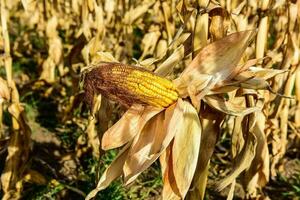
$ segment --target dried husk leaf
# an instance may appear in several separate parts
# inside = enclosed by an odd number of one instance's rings
[[[198,116],[198,114],[194,107],[189,103],[184,101],[182,102],[179,101],[178,103],[182,103],[182,107],[184,108],[183,112],[183,116],[184,120],[182,126],[178,127],[179,129],[175,136],[172,151],[172,162],[174,175],[177,186],[182,199],[185,197],[191,184],[196,169],[198,158],[200,146],[201,138],[201,125]]]
[[[158,68],[154,71],[156,75],[163,76],[163,77],[167,75],[172,72],[172,71],[177,64],[184,58],[184,46],[182,45],[180,46],[160,65],[159,64]]]
[[[245,177],[243,181],[246,185],[247,193],[251,196],[253,197],[257,195],[256,193],[256,189],[263,186],[268,182],[269,178],[269,167],[270,169],[269,162],[270,160],[266,137],[264,132],[265,128],[265,123],[266,123],[264,114],[261,112],[257,112],[256,115],[256,122],[254,127],[253,128],[253,132],[257,139],[256,153],[254,158],[249,169],[245,172]]]
[[[176,134],[181,130],[180,127],[183,126],[184,121],[183,114],[183,109],[182,104],[176,102],[176,106],[174,105],[168,108],[165,113],[160,113],[160,116],[155,117],[151,123],[151,121],[147,124],[139,135],[137,136],[133,142],[128,159],[126,161],[124,168],[125,183],[128,184],[132,182],[138,175],[152,164],[160,155],[167,147]],[[178,100],[180,102],[183,100]]]
[[[211,20],[209,28],[210,33],[213,41],[216,40],[223,38],[226,34],[230,24],[229,21],[229,14],[224,8],[220,7],[216,7],[209,11],[209,14],[211,18]]]
[[[263,58],[266,46],[267,41],[268,23],[268,16],[266,16],[262,18],[259,25],[257,37],[256,46],[256,58]]]
[[[111,149],[119,147],[123,145],[129,141],[142,130],[142,129],[149,120],[160,112],[162,111],[162,109],[149,106],[145,107],[140,105],[134,105],[130,107],[130,108],[122,117],[120,120],[105,132],[102,139],[102,149],[105,150]]]
[[[100,52],[102,51],[98,52],[97,53],[94,58],[95,62],[100,62],[98,61],[107,62],[118,62],[114,57],[111,52]]]
[[[157,43],[161,35],[161,33],[157,30],[156,26],[153,31],[149,32],[143,36],[142,43],[143,52],[139,59],[139,60],[143,60],[144,57],[148,55],[152,55],[153,54]]]
[[[122,169],[128,154],[130,145],[126,145],[119,153],[112,163],[108,166],[102,175],[98,183],[96,188],[89,193],[86,197],[85,200],[89,200],[95,197],[98,192],[104,189],[109,186],[109,184],[117,178],[122,175]]]
[[[0,102],[4,101],[4,100],[8,101],[10,98],[10,92],[8,87],[7,82],[0,77]]]
[[[125,25],[130,25],[134,22],[140,17],[146,13],[149,9],[155,2],[156,1],[150,0],[146,3],[143,3],[143,5],[138,6],[134,8],[132,8],[128,11],[125,13],[123,21]]]
[[[28,159],[30,148],[29,144],[30,140],[31,130],[26,121],[23,107],[18,103],[13,103],[9,108],[9,112],[14,118],[17,122],[14,127],[14,129],[10,136],[10,139],[7,150],[9,155],[6,158],[5,166],[3,170],[1,176],[1,182],[4,193],[3,199],[20,199],[22,187],[20,187],[22,184],[18,186],[17,185],[22,178],[26,169],[26,163]]]
[[[237,32],[225,37],[210,44],[204,47],[193,60],[189,65],[182,73],[179,78],[174,81],[175,85],[182,88],[186,88],[186,92],[190,86],[194,87],[195,83],[199,80],[203,79],[203,75],[207,74],[213,76],[213,79],[205,89],[205,91],[200,94],[200,90],[194,91],[196,97],[197,95],[198,100],[201,98],[213,88],[218,82],[226,80],[229,76],[232,77],[239,72],[240,69],[236,67],[242,55],[252,38],[256,31],[252,31],[248,30],[250,31]],[[204,88],[201,84],[198,88]]]
[[[225,178],[218,182],[217,181],[216,187],[218,191],[219,191],[223,189],[233,182],[239,174],[250,166],[253,159],[254,159],[255,155],[256,151],[255,153],[257,142],[257,138],[250,132],[249,131],[246,139],[245,144],[243,148],[240,153],[240,154],[237,155],[234,163],[233,168],[230,174]]]
[[[127,184],[131,183],[137,176],[154,162],[158,158],[159,154],[150,154],[152,145],[155,141],[155,135],[161,135],[165,131],[161,128],[163,124],[164,118],[164,113],[160,113],[146,123],[141,132],[134,140],[129,152],[128,158],[125,162],[123,169],[125,182]]]
[[[197,166],[191,187],[192,191],[191,189],[188,194],[187,199],[194,200],[200,200],[204,199],[205,195],[206,186],[207,182],[208,174],[210,159],[213,153],[215,145],[216,144],[219,133],[219,124],[221,120],[216,118],[220,117],[218,116],[214,119],[207,119],[202,117],[200,118],[201,120],[202,129],[201,142],[199,156]],[[209,110],[203,110],[203,112],[209,112]]]
[[[86,131],[87,133],[89,144],[92,146],[93,154],[96,158],[99,158],[100,154],[100,140],[96,129],[96,125],[97,119],[94,117],[96,113],[100,109],[101,103],[101,95],[98,95],[98,96],[94,98],[94,105],[93,109],[92,114],[89,118],[89,119]]]
[[[224,113],[235,116],[244,116],[257,111],[261,110],[263,108],[255,107],[246,108],[240,105],[234,103],[230,101],[227,101],[215,95],[211,95],[209,96],[205,96],[203,100],[209,105],[213,108],[214,108]]]
[[[169,147],[164,151],[162,153],[160,157],[161,171],[162,171],[163,183],[162,199],[167,200],[180,200],[181,198],[179,192],[179,190],[176,184],[174,175],[173,171],[172,158],[172,149],[173,143],[172,141]]]
[[[193,43],[194,47],[194,52],[198,51],[200,48],[204,47],[207,43],[208,35],[209,17],[208,13],[203,13],[205,14],[198,14],[197,16],[195,28],[194,34],[195,34]]]

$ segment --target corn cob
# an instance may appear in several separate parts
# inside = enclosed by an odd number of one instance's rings
[[[119,63],[100,63],[99,65],[90,67],[83,72],[85,96],[89,104],[92,106],[93,96],[99,93],[126,106],[130,106],[135,103],[139,104],[156,106],[157,107],[167,107],[178,99],[178,94],[172,82],[164,78],[155,75],[151,72],[138,67],[131,66]]]

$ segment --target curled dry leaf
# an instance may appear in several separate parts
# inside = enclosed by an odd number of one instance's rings
[[[29,155],[30,147],[30,140],[31,130],[25,118],[24,109],[19,103],[14,103],[9,107],[9,111],[16,121],[13,123],[16,123],[13,131],[10,136],[10,139],[7,150],[8,151],[8,155],[6,159],[4,170],[2,171],[1,178],[1,182],[4,193],[3,199],[11,199],[15,198],[16,199],[20,198],[21,194],[20,186],[21,185],[17,186],[23,178],[27,165]]]
[[[244,31],[231,34],[204,47],[193,60],[189,65],[182,73],[179,78],[174,81],[175,86],[179,88],[179,94],[185,97],[188,93],[191,96],[197,96],[198,101],[212,89],[217,83],[225,80],[229,77],[234,77],[240,70],[237,66],[246,48],[253,37],[256,31]],[[213,77],[203,90],[203,85],[196,84],[199,80],[203,80],[203,75],[210,75]],[[198,86],[196,89],[194,85]]]
[[[265,117],[263,113],[261,112],[257,112],[256,120],[255,125],[253,128],[253,132],[257,139],[256,153],[252,163],[250,167],[246,170],[244,183],[248,184],[246,188],[248,193],[252,196],[256,196],[256,188],[263,186],[268,182],[269,178],[269,171],[270,165],[269,150],[268,150],[266,137],[264,132],[265,128]]]
[[[253,159],[254,159],[255,155],[255,151],[257,143],[257,140],[255,136],[254,136],[250,131],[248,136],[247,136],[245,144],[241,152],[237,156],[235,160],[237,160],[236,161],[231,172],[227,177],[216,183],[216,187],[218,191],[222,190],[223,189],[233,182],[239,174],[250,166]]]
[[[203,116],[199,119],[201,119],[202,133],[201,138],[201,142],[199,156],[197,166],[195,173],[195,175],[192,182],[191,189],[188,194],[188,199],[195,200],[200,200],[204,199],[205,195],[206,186],[208,177],[210,159],[213,153],[217,140],[220,130],[220,124],[222,120],[222,117],[215,115],[213,118],[213,120],[204,118]],[[211,112],[208,110],[203,110],[203,112]]]
[[[153,107],[150,107],[146,108],[142,106],[138,105],[133,105],[122,117],[120,120],[105,132],[102,139],[102,149],[106,150],[116,148],[121,146],[125,144],[138,134],[149,120],[160,112],[161,112],[161,109]]]
[[[183,126],[184,119],[183,114],[183,109],[182,104],[178,103],[171,106],[158,116],[154,118],[142,132],[134,139],[129,157],[125,164],[124,169],[125,180],[127,184],[133,181],[138,175],[152,164],[161,154],[167,147],[176,134],[181,130],[180,127]]]
[[[246,108],[240,105],[234,103],[229,100],[230,101],[227,101],[215,95],[211,95],[213,96],[205,96],[203,100],[209,105],[213,108],[218,110],[222,112],[230,115],[239,116],[244,116],[257,111],[261,110],[263,108],[255,107]]]
[[[181,199],[180,195],[179,190],[176,184],[174,175],[173,171],[172,158],[172,153],[171,149],[172,149],[173,142],[171,142],[170,146],[164,151],[160,157],[160,162],[162,170],[163,184],[164,182],[162,194],[162,199],[171,200],[179,200]]]
[[[88,200],[89,200],[96,196],[97,193],[101,190],[107,187],[108,187],[108,185],[122,174],[122,169],[128,154],[130,145],[126,145],[119,153],[117,157],[114,160],[106,169],[102,175],[97,185],[97,187],[88,194],[85,199]]]
[[[10,92],[8,87],[7,82],[0,77],[0,102],[4,100],[8,101],[10,98]]]
[[[98,95],[94,100],[94,108],[92,112],[92,116],[89,117],[88,123],[86,131],[87,133],[89,144],[92,146],[93,154],[95,157],[99,158],[100,154],[100,142],[96,128],[96,124],[97,120],[95,116],[96,112],[98,112],[100,108],[101,104],[101,95]]]
[[[181,197],[183,200],[186,195],[193,179],[197,164],[200,146],[201,136],[201,127],[198,115],[196,110],[191,104],[187,102],[183,102],[179,101],[184,109],[183,112],[183,118],[184,120],[178,131],[175,136],[172,148],[172,161],[174,177],[175,181]]]

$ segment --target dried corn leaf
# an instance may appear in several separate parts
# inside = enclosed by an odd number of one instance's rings
[[[7,82],[0,77],[0,102],[3,102],[5,99],[6,101],[10,99],[10,92],[8,87]]]
[[[95,197],[98,192],[104,189],[109,186],[109,184],[117,178],[122,175],[122,169],[128,154],[130,145],[126,145],[119,153],[117,157],[115,159],[106,169],[102,175],[97,185],[97,187],[88,194],[85,199],[88,200],[89,200]]]
[[[269,150],[268,150],[266,137],[264,132],[265,128],[265,117],[263,113],[261,112],[257,112],[255,125],[253,128],[253,132],[257,139],[256,153],[254,158],[249,169],[246,171],[245,176],[244,182],[246,183],[247,187],[247,191],[250,196],[256,196],[256,188],[263,186],[268,182],[269,178],[269,160],[270,162],[269,154]]]
[[[155,71],[156,74],[160,76],[165,76],[172,72],[172,71],[177,64],[184,58],[184,47],[185,46],[181,45],[160,65],[158,67]]]
[[[92,114],[89,118],[89,119],[86,131],[87,133],[89,144],[92,146],[93,154],[96,158],[99,158],[100,154],[100,139],[97,132],[96,125],[97,119],[94,117],[97,112],[99,111],[101,104],[101,99],[102,101],[101,95],[99,95],[95,98],[94,99],[94,105],[93,109]]]
[[[14,129],[10,137],[8,148],[8,155],[6,159],[4,170],[2,171],[1,178],[1,182],[4,193],[3,199],[19,199],[21,195],[20,184],[18,187],[18,183],[23,177],[24,173],[26,169],[26,163],[28,159],[30,148],[29,144],[30,140],[31,131],[26,121],[23,107],[17,103],[13,103],[9,108],[9,112],[14,118],[18,123],[14,125]]]
[[[183,114],[184,109],[180,103],[177,104],[168,108],[165,113],[160,113],[160,116],[155,117],[152,122],[150,121],[144,128],[140,134],[133,142],[128,159],[126,161],[124,168],[125,182],[128,184],[134,180],[138,175],[152,164],[168,146],[175,135],[179,132],[181,127],[184,121]],[[161,125],[159,128],[159,124]]]
[[[213,120],[209,120],[202,117],[200,118],[201,120],[202,129],[201,142],[198,162],[197,166],[191,187],[193,189],[189,191],[187,198],[191,200],[200,200],[204,199],[205,195],[206,187],[208,176],[208,174],[210,159],[213,153],[216,144],[220,129],[218,124],[222,121],[220,119],[216,119],[220,117],[221,116],[216,116],[218,117]],[[203,110],[203,112],[210,112],[207,110]]]
[[[164,129],[161,128],[163,124],[164,113],[160,113],[150,120],[148,122],[144,127],[142,131],[136,138],[136,140],[134,140],[128,155],[128,159],[126,160],[123,168],[125,183],[128,184],[135,180],[138,175],[147,168],[157,159],[160,154],[158,153],[151,154],[151,148],[154,142],[160,143],[160,146],[162,141],[155,141],[156,137],[154,136],[164,134]]]
[[[254,159],[256,151],[257,139],[251,132],[248,132],[248,133],[245,144],[241,152],[237,155],[234,163],[233,168],[230,174],[225,178],[218,182],[217,181],[216,187],[219,191],[223,189],[233,182],[239,174],[250,166],[253,159]]]
[[[179,192],[179,190],[176,184],[174,175],[173,171],[172,160],[172,150],[171,152],[173,141],[170,146],[161,154],[160,159],[162,173],[163,179],[163,183],[162,199],[167,200],[180,200],[181,198]]]
[[[208,35],[209,17],[208,13],[203,13],[205,14],[198,14],[197,17],[195,26],[193,46],[194,48],[194,52],[198,51],[200,48],[204,47],[207,43]]]
[[[139,133],[147,122],[153,117],[163,110],[158,108],[152,107],[145,107],[138,105],[133,105],[122,117],[120,120],[105,132],[102,139],[102,149],[106,150],[119,147],[123,145],[132,139],[135,135]]]
[[[238,104],[234,104],[233,102],[227,101],[221,98],[214,95],[209,95],[211,96],[205,96],[203,100],[209,105],[213,108],[218,110],[224,113],[235,116],[244,116],[257,111],[261,110],[263,108],[255,107],[246,108]]]
[[[210,74],[216,77],[220,77],[220,81],[226,79],[230,75],[237,73],[237,69],[235,69],[242,55],[252,38],[256,31],[244,31],[242,32],[237,32],[227,36],[210,44],[203,48],[184,71],[180,77],[189,76],[192,74]]]
[[[184,101],[182,102],[179,101],[178,103],[182,103],[184,120],[182,126],[178,127],[178,131],[175,136],[172,151],[172,162],[174,175],[177,186],[182,199],[186,196],[194,175],[196,169],[198,158],[200,146],[201,136],[201,125],[198,116],[197,112],[193,106],[189,103]]]
[[[242,32],[238,32],[230,35],[212,43],[203,48],[183,72],[178,79],[174,81],[175,85],[183,88],[183,91],[185,86],[187,92],[189,87],[193,87],[194,89],[192,96],[197,96],[198,101],[214,87],[217,83],[225,80],[229,77],[232,77],[239,72],[240,69],[236,67],[242,55],[249,43],[253,36],[256,31],[246,31]],[[202,85],[195,87],[195,82],[198,82],[203,79],[203,75],[206,74],[211,75],[213,78],[201,93]]]
[[[123,21],[124,19],[124,24],[129,25],[130,25],[134,22],[140,17],[146,13],[149,9],[155,2],[156,1],[150,0],[148,2],[144,2],[143,5],[138,6],[134,8],[132,8],[128,11],[126,12]]]
[[[211,20],[209,30],[213,41],[216,40],[223,38],[226,34],[230,24],[229,21],[229,14],[226,10],[221,7],[216,7],[209,11],[209,16],[210,14]]]

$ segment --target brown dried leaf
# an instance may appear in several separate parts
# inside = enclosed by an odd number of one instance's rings
[[[209,11],[209,13],[211,20],[209,28],[209,30],[213,40],[215,40],[223,38],[225,36],[230,25],[229,18],[229,14],[224,8],[220,7],[216,7]]]
[[[187,197],[191,200],[200,200],[204,199],[205,195],[209,165],[211,156],[212,156],[217,140],[219,134],[220,128],[219,128],[221,120],[220,115],[216,116],[215,114],[214,119],[206,119],[202,117],[201,118],[202,132],[200,149],[198,162],[197,166],[191,187],[192,188],[189,192]],[[210,111],[204,109],[202,113],[206,112]]]
[[[256,107],[252,107],[246,108],[238,104],[235,104],[229,100],[230,101],[227,101],[215,95],[211,95],[209,96],[205,96],[203,100],[209,105],[213,108],[218,110],[222,112],[230,115],[239,116],[244,116],[257,111],[261,110],[263,108]]]
[[[142,130],[142,129],[149,120],[160,112],[162,111],[162,109],[149,106],[145,107],[144,107],[140,105],[133,105],[122,117],[120,120],[105,132],[102,139],[102,149],[106,150],[115,148],[119,147],[123,145],[129,141]]]
[[[198,159],[199,152],[201,139],[201,127],[197,112],[193,106],[189,103],[185,101],[179,101],[178,104],[182,104],[183,110],[183,116],[184,120],[181,126],[178,127],[178,131],[175,136],[172,151],[172,162],[175,179],[180,194],[183,200],[186,195],[194,176],[194,175]]]
[[[210,74],[216,77],[220,76],[220,80],[225,80],[228,76],[237,72],[235,68],[240,60],[242,55],[255,33],[255,31],[250,30],[248,31],[236,32],[225,37],[210,44],[203,48],[179,77],[190,76],[194,73],[199,74]]]
[[[223,189],[233,182],[239,174],[250,166],[253,159],[254,159],[256,151],[257,142],[257,138],[250,132],[248,132],[248,133],[245,144],[241,152],[237,155],[234,163],[233,168],[230,174],[225,178],[218,182],[217,181],[216,187],[218,191],[222,190]]]
[[[269,152],[266,137],[264,132],[265,128],[266,119],[263,113],[261,112],[257,112],[256,115],[256,122],[253,128],[253,132],[257,139],[256,153],[254,158],[249,169],[246,171],[244,181],[246,184],[247,188],[247,192],[252,196],[256,196],[256,188],[262,187],[263,186],[268,182],[269,178],[269,170],[270,166],[269,161],[270,163]]]
[[[163,124],[164,120],[164,113],[161,112],[156,116],[147,122],[142,131],[134,140],[129,152],[127,160],[126,160],[123,168],[124,176],[125,183],[128,184],[135,180],[138,175],[152,164],[158,157],[160,153],[151,154],[151,149],[155,142],[160,146],[162,141],[155,141],[156,137],[154,136],[164,134]]]
[[[4,100],[8,101],[10,98],[10,92],[8,87],[7,82],[0,77],[0,103]]]
[[[96,112],[98,112],[100,108],[101,104],[101,95],[98,95],[98,96],[94,98],[94,105],[93,109],[92,114],[89,118],[88,123],[86,130],[87,135],[89,144],[92,146],[93,154],[96,158],[99,158],[100,154],[100,139],[97,132],[96,125],[97,120],[95,117]]]
[[[29,154],[30,148],[29,144],[30,140],[31,131],[26,121],[23,107],[18,103],[13,103],[8,109],[10,113],[14,118],[14,129],[10,136],[9,144],[7,149],[8,153],[6,160],[4,169],[1,175],[1,182],[4,193],[3,199],[20,198],[21,194],[20,186],[17,186],[18,182],[23,178],[23,173],[25,172]]]
[[[156,2],[152,0],[148,0],[150,1],[144,3],[141,5],[131,9],[127,12],[126,12],[123,21],[124,19],[124,24],[129,25],[130,25],[134,22],[140,17],[148,11],[151,6]]]
[[[89,200],[95,197],[98,192],[104,189],[109,186],[109,184],[117,178],[122,175],[122,169],[128,154],[130,145],[126,145],[119,153],[117,157],[114,160],[106,169],[102,175],[98,183],[96,188],[89,193],[86,197],[85,200]]]
[[[193,42],[194,52],[198,51],[198,50],[206,45],[208,41],[207,42],[208,36],[209,17],[208,13],[203,13],[205,14],[198,14],[197,16],[194,33],[194,40]]]
[[[156,75],[163,76],[163,77],[167,75],[172,72],[172,71],[177,64],[184,58],[184,47],[185,46],[181,45],[160,65],[159,64],[158,68],[154,71]]]
[[[126,161],[124,168],[125,181],[127,185],[134,180],[138,175],[152,164],[168,146],[173,138],[177,133],[183,125],[184,118],[183,117],[183,111],[184,109],[181,104],[177,103],[166,110],[165,113],[161,113],[152,120],[154,121],[149,121],[149,124],[147,124],[139,135],[133,142],[128,159]]]
[[[161,170],[162,170],[163,183],[162,199],[165,200],[181,200],[178,188],[176,184],[173,171],[172,158],[171,150],[173,145],[173,143],[172,141],[169,147],[164,151],[163,152],[160,157]]]
[[[187,92],[189,87],[194,87],[194,83],[202,79],[204,74],[210,74],[213,78],[207,86],[204,91],[197,89],[193,95],[197,96],[198,100],[200,99],[212,89],[217,83],[225,80],[229,77],[233,77],[241,70],[237,67],[236,67],[242,55],[255,33],[255,31],[248,30],[250,31],[237,32],[225,37],[210,44],[204,47],[193,60],[180,76],[179,78],[174,81],[175,85],[181,87],[185,86]],[[197,86],[202,89],[204,87],[201,85]]]

